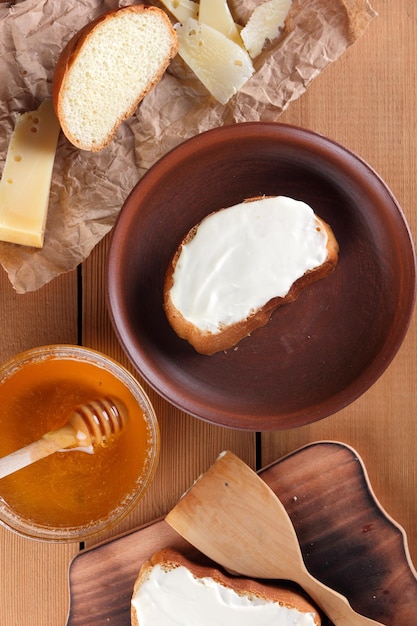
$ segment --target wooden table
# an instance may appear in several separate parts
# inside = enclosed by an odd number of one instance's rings
[[[417,564],[417,326],[414,318],[402,347],[387,371],[371,389],[350,406],[316,424],[292,430],[257,434],[230,430],[208,425],[175,409],[150,391],[161,427],[162,445],[160,464],[154,483],[139,507],[113,531],[113,536],[165,514],[200,472],[210,465],[221,450],[230,448],[253,467],[260,467],[309,442],[321,440],[337,440],[352,445],[364,459],[377,498],[393,518],[406,529],[412,560]],[[347,146],[370,163],[387,182],[402,207],[413,233],[417,233],[417,29],[417,3],[413,0],[371,0],[379,15],[359,41],[316,79],[308,91],[281,116],[281,121],[313,129]],[[113,332],[106,311],[104,295],[104,268],[108,243],[106,238],[79,270],[60,277],[36,293],[17,296],[3,271],[0,275],[0,312],[2,328],[0,359],[4,360],[19,351],[47,343],[79,343],[99,350],[128,365]],[[50,545],[21,538],[0,527],[0,626],[56,626],[65,624],[68,607],[68,565],[80,547],[76,545]]]

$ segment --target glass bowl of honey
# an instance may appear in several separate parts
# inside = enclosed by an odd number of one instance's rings
[[[116,398],[126,407],[128,418],[117,437],[111,438],[106,444],[87,449],[74,449],[60,450],[0,479],[0,522],[11,530],[30,538],[59,542],[80,541],[113,527],[134,508],[149,487],[157,467],[160,447],[160,435],[157,419],[149,398],[137,380],[121,365],[112,359],[91,349],[73,345],[51,345],[32,349],[15,356],[0,366],[0,457],[4,457],[40,439],[46,433],[61,427],[76,408],[97,399],[108,397]]]

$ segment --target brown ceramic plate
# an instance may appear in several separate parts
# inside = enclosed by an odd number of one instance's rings
[[[337,143],[307,130],[281,124],[247,123],[210,130],[185,142],[161,159],[140,181],[126,201],[114,229],[108,257],[107,278],[108,307],[116,333],[131,362],[146,381],[171,403],[195,416],[223,426],[252,430],[266,430],[293,427],[319,420],[342,409],[368,389],[386,369],[402,343],[409,324],[415,297],[415,260],[413,244],[403,213],[388,187],[368,164]],[[304,290],[296,302],[277,309],[267,325],[242,341],[236,349],[208,357],[197,354],[188,343],[178,338],[167,322],[163,309],[163,279],[171,257],[186,232],[208,213],[260,194],[290,196],[307,202],[332,227],[340,246],[339,264],[332,275]]]
[[[411,561],[404,529],[389,517],[374,496],[364,465],[355,450],[338,442],[316,442],[294,452],[261,471],[260,475],[282,501],[294,524],[306,565],[313,575],[348,598],[356,611],[389,626],[412,626],[416,622],[417,602],[417,574]],[[115,626],[130,626],[130,604],[134,583],[141,566],[156,551],[168,546],[175,548],[199,562],[204,562],[204,556],[195,550],[162,519],[111,541],[82,552],[74,558],[69,571],[70,597],[70,608],[67,626],[101,626],[106,623]],[[322,626],[332,626],[331,621],[324,617]]]

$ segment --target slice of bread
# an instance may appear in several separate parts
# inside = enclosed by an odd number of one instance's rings
[[[300,593],[288,588],[271,585],[244,578],[227,576],[217,569],[207,566],[197,565],[176,551],[167,548],[157,553],[142,566],[135,583],[131,603],[131,626],[162,626],[174,624],[181,626],[211,626],[216,623],[243,626],[249,623],[259,626],[272,625],[277,626],[289,624],[296,626],[320,626],[321,620],[318,610]]]
[[[189,231],[177,249],[166,272],[164,288],[164,307],[168,321],[178,335],[189,342],[199,353],[209,355],[231,348],[256,329],[266,324],[277,307],[295,300],[306,286],[328,275],[336,266],[338,259],[338,245],[330,226],[315,215],[311,207],[302,202],[281,196],[251,198],[235,206],[212,213]]]
[[[104,148],[112,139],[121,123],[134,113],[139,103],[159,81],[178,49],[176,34],[166,13],[159,8],[142,5],[133,5],[108,12],[88,24],[73,37],[64,48],[57,62],[53,79],[52,94],[55,110],[63,131],[70,142],[81,149],[96,152]]]

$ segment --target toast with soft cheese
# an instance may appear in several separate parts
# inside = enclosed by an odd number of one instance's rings
[[[52,88],[54,106],[63,131],[70,142],[82,149],[96,152],[108,145],[122,122],[133,114],[142,99],[158,83],[178,49],[176,34],[166,13],[161,9],[140,4],[109,11],[88,24],[71,39],[62,51],[55,69]]]
[[[176,551],[168,548],[157,553],[141,567],[138,577],[135,583],[131,603],[131,626],[211,626],[215,624],[231,624],[237,626],[320,626],[322,620],[317,610],[303,595],[287,588],[269,585],[245,578],[227,576],[215,568],[195,564]]]
[[[306,286],[328,275],[336,266],[338,259],[338,245],[330,226],[317,216],[308,204],[285,196],[252,198],[231,207],[219,210],[209,215],[187,233],[170,261],[165,277],[164,292],[164,307],[168,321],[178,335],[189,342],[199,353],[209,355],[231,348],[256,329],[266,324],[277,307],[295,300]]]

